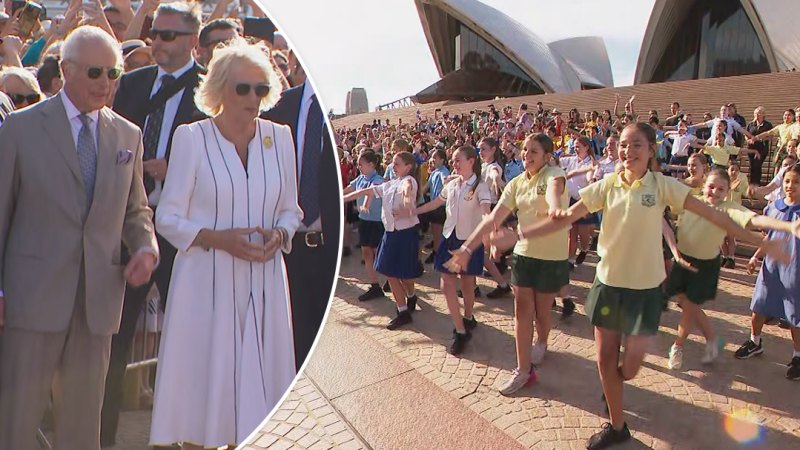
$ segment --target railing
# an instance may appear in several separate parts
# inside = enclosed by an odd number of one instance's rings
[[[376,106],[376,111],[379,111],[387,109],[394,109],[406,107],[414,106],[415,104],[410,96],[388,103],[382,105]]]

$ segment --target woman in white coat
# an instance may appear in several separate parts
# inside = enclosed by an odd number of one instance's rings
[[[302,218],[296,191],[295,151],[290,128],[257,118],[260,112],[275,105],[282,86],[262,48],[239,42],[217,50],[195,98],[198,107],[212,118],[176,128],[167,178],[156,216],[158,230],[179,250],[173,270],[159,358],[150,441],[152,445],[183,443],[184,448],[213,448],[240,443],[258,426],[287,390],[295,375],[290,298],[282,251],[289,253],[292,237]]]

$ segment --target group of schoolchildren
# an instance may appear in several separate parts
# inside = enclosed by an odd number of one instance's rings
[[[732,264],[736,239],[759,247],[747,266],[751,272],[763,257],[751,306],[752,336],[734,353],[740,359],[763,353],[761,330],[769,320],[781,320],[791,331],[794,347],[786,378],[800,379],[800,164],[785,164],[770,185],[753,188],[730,157],[742,150],[731,145],[723,125],[713,124],[712,144],[695,153],[689,150],[699,142],[682,136],[691,129],[679,123],[673,148],[679,156],[667,166],[658,164],[656,132],[650,125],[639,122],[626,125],[619,135],[610,135],[602,159],[597,159],[587,138],[575,137],[575,155],[555,157],[553,140],[545,134],[528,134],[516,155],[524,170],[509,180],[504,177],[502,150],[495,139],[483,138],[477,150],[468,144],[457,148],[449,159],[444,151],[434,152],[426,186],[430,201],[421,204],[417,177],[419,161],[405,141],[397,140],[392,146],[391,177],[378,174],[380,157],[368,149],[357,155],[360,175],[345,188],[345,202],[357,200],[359,240],[370,286],[360,301],[384,296],[378,274],[386,276],[398,310],[386,327],[393,330],[412,322],[417,300],[414,280],[423,274],[418,226],[421,217],[430,222],[434,241],[433,268],[441,274],[441,286],[454,327],[450,354],[462,353],[478,324],[473,310],[476,294],[476,278],[485,272],[498,283],[493,299],[513,289],[517,366],[497,389],[508,396],[536,380],[535,369],[545,358],[551,322],[550,312],[556,297],[564,298],[564,312],[574,309],[569,292],[570,268],[582,263],[591,247],[596,227],[600,227],[595,243],[598,260],[595,279],[585,301],[585,313],[594,327],[599,373],[610,422],[588,440],[587,448],[600,449],[631,438],[623,416],[622,395],[624,381],[635,377],[658,331],[666,296],[676,301],[682,310],[677,338],[669,353],[669,368],[681,369],[685,342],[692,331],[699,330],[707,342],[702,363],[712,363],[724,346],[701,306],[716,297],[720,268]],[[740,205],[743,194],[755,197],[774,196],[761,216]],[[510,279],[508,283],[496,263],[510,250]],[[663,170],[689,174],[683,179],[662,174]],[[677,234],[668,219],[677,216]],[[767,237],[749,230],[766,230]]]

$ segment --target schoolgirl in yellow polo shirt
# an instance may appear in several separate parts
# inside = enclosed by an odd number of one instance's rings
[[[729,193],[725,200],[741,205],[743,197],[747,194],[749,183],[748,176],[741,172],[740,162],[732,160],[727,168],[727,172],[731,180]],[[722,248],[723,254],[721,264],[723,268],[735,269],[735,261],[736,239],[727,236]]]
[[[568,248],[568,230],[564,229],[544,238],[529,239],[518,242],[513,251],[511,280],[515,299],[515,334],[518,365],[508,380],[499,387],[501,395],[510,395],[536,379],[531,353],[544,355],[550,330],[550,310],[555,296],[563,286],[569,283]],[[521,226],[531,226],[547,219],[549,211],[565,209],[568,204],[568,195],[565,189],[566,176],[563,169],[549,165],[553,151],[552,139],[543,134],[533,134],[526,139],[520,154],[526,171],[512,180],[505,188],[497,206],[480,224],[447,264],[454,272],[467,266],[470,254],[478,249],[483,239],[494,230],[502,227],[507,217],[515,211]],[[536,323],[537,343],[532,347],[534,318]]]
[[[677,264],[672,267],[667,282],[667,295],[674,297],[682,309],[677,338],[669,353],[669,368],[679,370],[682,366],[684,344],[695,325],[699,327],[706,340],[705,354],[702,359],[702,364],[709,364],[715,360],[724,344],[716,335],[707,317],[701,307],[704,302],[715,299],[720,269],[720,246],[726,236],[726,231],[699,215],[686,211],[680,217],[678,223],[677,245],[681,254],[698,272],[692,272]],[[765,216],[761,216],[737,203],[726,201],[730,188],[730,178],[727,172],[719,168],[712,170],[706,180],[703,201],[717,210],[725,213],[742,228],[750,227],[788,232],[792,232],[792,224]],[[760,237],[753,237],[757,242]]]
[[[663,295],[659,286],[666,276],[662,259],[661,236],[663,211],[668,205],[675,213],[685,209],[709,220],[743,240],[759,243],[759,239],[740,227],[725,214],[711,208],[689,194],[689,188],[678,181],[649,170],[650,161],[655,158],[656,146],[655,131],[647,124],[635,123],[626,126],[621,135],[619,149],[624,170],[581,190],[581,200],[566,211],[553,211],[550,218],[520,229],[518,235],[524,239],[548,239],[552,233],[562,231],[586,214],[603,210],[603,219],[598,240],[598,255],[602,257],[597,267],[595,282],[587,297],[585,311],[594,326],[601,382],[609,412],[610,422],[588,440],[587,449],[601,449],[628,440],[631,436],[623,417],[622,393],[624,381],[634,378],[640,368],[647,349],[651,347],[659,325]],[[500,250],[514,244],[518,238],[517,234],[502,229],[493,234],[492,243]],[[619,348],[625,338],[625,358],[620,358]]]

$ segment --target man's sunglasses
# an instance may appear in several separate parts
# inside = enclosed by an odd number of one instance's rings
[[[107,68],[101,67],[87,67],[87,76],[91,79],[99,79],[105,71],[109,80],[117,80],[122,74],[122,68],[118,67],[111,67]]]
[[[249,94],[252,88],[257,97],[262,98],[266,97],[270,91],[270,85],[263,83],[252,85],[245,83],[238,83],[235,87],[236,94],[240,96],[245,96]]]
[[[34,93],[34,94],[25,95],[21,94],[8,94],[9,98],[11,99],[14,104],[18,106],[23,104],[30,105],[34,104],[40,101],[41,98],[39,94]]]
[[[159,38],[163,41],[168,42],[174,41],[178,36],[187,36],[197,34],[194,32],[181,31],[171,30],[161,30],[151,29],[150,34],[155,37]]]

